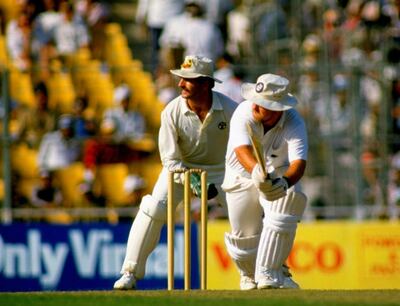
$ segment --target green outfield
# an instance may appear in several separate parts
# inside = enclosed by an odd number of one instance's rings
[[[6,306],[19,305],[23,306],[36,305],[45,306],[49,305],[65,306],[69,305],[73,306],[108,305],[112,306],[133,305],[139,305],[143,306],[150,305],[186,305],[195,306],[214,305],[233,306],[270,305],[278,306],[319,305],[323,306],[340,305],[352,305],[356,306],[365,305],[387,306],[388,305],[400,305],[400,290],[274,290],[252,291],[245,292],[237,291],[203,291],[195,290],[186,292],[184,291],[178,291],[170,292],[162,290],[156,291],[129,291],[125,292],[103,291],[61,292],[13,293],[0,293],[0,305]]]

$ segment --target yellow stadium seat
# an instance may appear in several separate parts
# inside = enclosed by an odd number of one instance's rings
[[[80,185],[84,180],[84,173],[85,169],[83,163],[79,162],[76,162],[65,168],[61,169],[55,171],[55,182],[57,182],[59,188],[60,188],[63,198],[64,207],[69,207],[84,206],[86,202],[85,201],[83,195],[80,190]]]
[[[149,129],[153,131],[158,130],[160,125],[160,121],[161,113],[165,106],[162,102],[159,101],[154,83],[150,74],[146,72],[142,71],[132,71],[130,77],[126,79],[128,84],[133,88],[133,98],[137,106],[138,104],[138,109],[144,116],[148,125]]]
[[[74,88],[71,77],[68,72],[56,72],[51,76],[47,82],[49,95],[49,105],[50,109],[59,111],[61,113],[72,113],[76,96]]]
[[[129,172],[127,164],[119,163],[117,164],[108,164],[99,166],[96,173],[96,179],[99,182],[102,194],[104,195],[107,201],[107,205],[112,207],[127,204],[128,200],[128,195],[124,189],[124,182],[128,175]]]
[[[0,35],[0,67],[2,66],[6,67],[8,63],[8,55],[6,45],[5,37],[4,35]]]
[[[20,176],[24,178],[37,178],[39,175],[39,169],[37,161],[38,151],[30,148],[26,145],[19,145],[11,148],[11,164],[12,170],[16,172]]]
[[[146,186],[143,192],[143,194],[150,194],[155,184],[162,169],[162,165],[157,155],[155,156],[147,159],[140,164],[140,168],[139,171],[146,183]]]
[[[0,8],[4,11],[6,22],[6,23],[17,16],[21,8],[23,3],[22,1],[8,0],[1,0],[0,3]]]
[[[106,28],[106,36],[107,38],[105,44],[105,58],[109,66],[113,67],[115,66],[128,65],[132,61],[132,57],[131,50],[128,43],[127,37],[121,31],[117,26],[112,25],[108,27],[110,28]]]
[[[72,64],[75,67],[86,63],[90,61],[92,57],[92,56],[91,52],[89,48],[81,48],[73,54],[71,58]]]
[[[144,152],[148,152],[150,153],[155,152],[156,148],[157,148],[157,144],[152,134],[147,134],[141,139],[130,143],[130,147],[136,150]]]
[[[5,190],[4,189],[4,180],[2,179],[0,179],[0,201],[3,201],[4,197]]]
[[[112,77],[114,84],[127,83],[130,78],[132,81],[132,72],[137,71],[139,71],[143,69],[143,63],[140,61],[131,59],[128,63],[122,64],[114,64],[111,70]]]
[[[18,102],[22,104],[33,108],[36,107],[36,103],[34,94],[33,85],[30,74],[25,72],[21,72],[15,69],[12,69],[10,75],[10,94],[11,98]]]
[[[119,23],[111,22],[105,26],[105,29],[106,35],[111,36],[118,34],[122,32],[121,25]]]
[[[31,199],[33,193],[33,189],[39,184],[39,179],[38,177],[36,178],[22,178],[18,180],[17,189],[18,194],[23,196],[28,199]]]
[[[114,106],[113,94],[114,88],[113,81],[112,83],[111,77],[108,73],[102,72],[97,75],[96,81],[92,84],[90,84],[90,95],[94,102],[96,106],[97,111],[102,113],[106,109]]]

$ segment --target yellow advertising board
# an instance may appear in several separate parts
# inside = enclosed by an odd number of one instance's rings
[[[300,223],[298,229],[294,245],[288,261],[294,279],[305,289],[400,289],[400,224],[395,222],[336,222],[322,222]],[[224,239],[224,233],[229,231],[229,223],[225,221],[210,221],[208,231],[208,289],[239,289],[239,275],[225,248]]]
[[[359,288],[375,288],[379,289],[384,288],[400,288],[400,223],[392,223],[384,225],[373,223],[371,224],[363,224],[360,228],[359,238],[357,242],[358,256],[359,256],[358,267],[359,274],[357,279]]]
[[[207,265],[208,271],[207,288],[212,289],[239,289],[239,275],[235,265],[226,250],[224,239],[225,232],[229,232],[230,226],[227,221],[208,221],[208,239],[207,243],[208,249],[208,261]]]

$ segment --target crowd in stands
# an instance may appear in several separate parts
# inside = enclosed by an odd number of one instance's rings
[[[131,1],[136,13],[131,23],[144,31],[151,47],[150,66],[133,56],[120,25],[112,21],[112,1],[88,0],[21,0],[10,6],[0,3],[0,49],[0,64],[10,70],[10,131],[13,177],[13,207],[64,207],[84,206],[135,205],[141,194],[152,182],[148,175],[157,175],[159,162],[156,145],[160,111],[179,91],[169,69],[179,66],[185,54],[199,54],[214,59],[216,66],[216,77],[224,82],[214,88],[241,103],[240,86],[244,81],[249,81],[262,70],[287,76],[293,82],[293,89],[300,101],[299,110],[306,119],[310,141],[309,161],[304,186],[309,197],[310,207],[316,208],[312,218],[329,217],[328,212],[318,213],[318,209],[330,206],[364,206],[362,217],[400,217],[400,149],[398,136],[400,131],[400,0],[330,0],[326,1],[250,0],[146,0]],[[111,173],[118,187],[106,185]],[[62,186],[65,177],[70,178],[68,186]],[[341,216],[336,211],[332,216]]]
[[[152,81],[137,60],[133,59],[127,49],[126,38],[118,25],[109,21],[111,12],[109,4],[100,1],[29,0],[2,7],[3,26],[0,33],[4,43],[2,69],[6,68],[10,71],[9,84],[10,111],[8,115],[12,176],[12,208],[41,207],[51,208],[76,207],[112,207],[118,205],[135,205],[141,193],[147,185],[142,173],[143,161],[148,161],[153,171],[157,172],[156,139],[157,117],[163,105],[152,92]],[[124,64],[129,66],[129,70],[121,69],[121,63],[112,59],[113,51],[124,53]],[[1,107],[4,111],[4,96],[3,92]],[[136,82],[136,78],[142,78],[141,82]],[[149,114],[150,110],[154,111],[154,115]],[[148,93],[141,93],[140,88]],[[151,99],[156,106],[150,104]]]

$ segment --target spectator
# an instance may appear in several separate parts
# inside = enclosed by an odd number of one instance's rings
[[[94,178],[95,176],[97,166],[105,164],[121,163],[125,163],[129,164],[140,159],[140,154],[124,142],[117,142],[115,136],[116,127],[112,121],[104,119],[100,125],[97,137],[87,139],[84,144],[83,161],[86,169],[92,172],[92,175],[87,175]]]
[[[391,129],[393,133],[398,135],[400,132],[400,79],[395,79],[397,80],[393,80],[392,85],[391,95],[393,103],[393,105],[391,111]],[[392,152],[396,152],[400,150],[400,144],[395,142],[391,144],[391,150]]]
[[[140,190],[145,187],[145,183],[142,177],[138,174],[138,170],[135,163],[141,160],[142,158],[138,152],[125,143],[116,142],[114,136],[116,128],[112,120],[103,120],[99,128],[99,132],[97,136],[86,140],[84,144],[83,157],[83,161],[85,169],[84,180],[81,189],[89,201],[98,205],[104,205],[105,197],[94,190],[94,184],[98,168],[103,165],[123,163],[128,164],[130,173],[126,179],[124,188],[132,194]]]
[[[354,106],[349,94],[351,86],[347,75],[339,73],[334,76],[333,85],[333,94],[323,103],[316,107],[316,113],[320,119],[319,124],[322,140],[325,147],[320,146],[320,152],[322,156],[324,152],[323,148],[329,148],[329,150],[334,150],[335,154],[330,161],[334,167],[330,169],[326,172],[337,178],[332,183],[332,190],[334,190],[335,201],[344,205],[350,205],[354,200],[353,198],[355,185],[352,176],[354,172],[352,170],[356,162],[353,150],[353,138],[356,132],[353,128],[355,118],[354,113]],[[361,118],[363,109],[358,109],[359,115]]]
[[[94,58],[99,59],[103,61],[105,60],[105,42],[106,44],[105,35],[105,27],[110,20],[111,10],[109,5],[103,1],[93,0],[77,0],[75,6],[77,21],[87,25],[89,29],[91,40],[90,47]]]
[[[97,137],[88,139],[84,145],[83,161],[86,169],[86,185],[85,190],[91,190],[93,181],[96,176],[98,166],[106,164],[124,163],[128,164],[129,170],[127,185],[130,192],[142,189],[145,183],[140,174],[140,161],[151,153],[146,150],[142,150],[138,143],[146,137],[145,133],[146,129],[144,117],[131,105],[132,97],[132,93],[130,88],[125,83],[115,88],[114,99],[118,105],[110,109],[106,110],[99,128],[99,133]]]
[[[227,17],[228,13],[234,9],[234,0],[197,0],[198,2],[202,3],[205,8],[205,15],[206,19],[216,25],[219,29],[222,35],[222,36],[225,43],[227,39]]]
[[[243,56],[248,56],[251,54],[250,19],[250,8],[246,5],[244,0],[238,0],[236,8],[229,12],[227,16],[227,36],[226,49],[228,53],[234,57],[236,61],[243,60]]]
[[[20,108],[17,115],[19,124],[19,128],[17,134],[17,142],[28,144],[31,148],[38,149],[41,141],[44,135],[54,130],[56,126],[56,119],[54,113],[49,109],[48,100],[49,102],[47,86],[44,82],[38,82],[34,88],[35,100],[36,108],[30,108],[25,106]]]
[[[74,14],[73,5],[68,2],[64,2],[60,5],[61,21],[57,25],[54,30],[54,37],[56,52],[59,58],[66,64],[68,64],[68,58],[81,48],[88,47],[90,41],[88,29],[84,23],[78,22],[73,18]]]
[[[70,166],[74,162],[80,160],[81,156],[81,149],[78,141],[74,138],[73,127],[73,116],[65,114],[61,116],[58,121],[58,130],[51,132],[45,134],[40,144],[38,156],[38,164],[41,171],[52,171]]]
[[[224,46],[221,32],[215,25],[204,17],[204,8],[198,3],[194,1],[188,1],[185,6],[185,12],[174,19],[172,19],[166,24],[163,32],[160,38],[160,44],[164,54],[164,64],[166,68],[177,68],[179,64],[183,61],[183,57],[192,54],[197,54],[209,58],[214,61],[221,56],[224,50]]]
[[[74,128],[75,138],[81,141],[94,136],[97,130],[97,124],[95,116],[95,112],[90,108],[88,108],[88,99],[85,97],[80,97],[75,100],[74,107]]]
[[[227,53],[225,53],[217,60],[216,65],[217,69],[214,74],[215,77],[223,82],[215,85],[214,90],[222,93],[226,95],[236,102],[239,103],[243,101],[241,93],[241,86],[243,82],[243,74],[241,70],[233,65],[233,58]]]
[[[54,42],[54,32],[56,28],[62,21],[62,16],[58,9],[58,1],[54,0],[43,0],[44,7],[44,11],[40,12],[35,18],[33,22],[32,43],[32,50],[34,58],[39,64],[40,71],[42,79],[47,79],[48,77],[50,60],[55,56],[55,52],[53,44]]]
[[[18,69],[24,71],[28,70],[32,66],[31,51],[31,39],[32,25],[28,13],[23,9],[20,14],[15,18],[8,23],[6,33],[7,47],[8,53],[11,59],[15,65]]]
[[[114,101],[116,106],[105,111],[104,116],[104,121],[115,127],[114,138],[116,142],[134,142],[143,138],[145,131],[145,120],[142,114],[135,109],[136,108],[133,104],[132,93],[130,88],[127,84],[122,84],[115,89],[114,94]]]
[[[167,70],[162,67],[159,68],[161,69],[158,69],[155,82],[157,93],[158,98],[162,103],[167,104],[172,100],[178,95],[177,87],[175,83],[175,79],[171,75],[168,70]]]
[[[304,69],[316,69],[319,61],[320,59],[321,45],[321,41],[318,35],[314,34],[308,34],[305,38],[302,43],[302,52],[301,67]]]
[[[253,48],[252,52],[256,55],[259,60],[264,61],[270,60],[272,51],[279,47],[279,45],[273,43],[279,40],[285,39],[289,37],[288,21],[284,10],[283,10],[279,1],[273,1],[270,0],[266,1],[258,1],[257,5],[252,6],[250,17],[250,27],[254,29],[252,38]]]
[[[298,79],[298,91],[296,95],[301,102],[298,108],[298,110],[305,119],[307,123],[307,130],[309,137],[309,146],[310,148],[308,158],[310,161],[307,166],[307,174],[312,177],[326,175],[326,170],[324,166],[326,163],[326,141],[322,137],[320,123],[323,120],[329,120],[329,115],[328,113],[329,105],[327,106],[329,99],[330,88],[328,84],[322,80],[317,66],[315,66],[304,63],[305,65]],[[324,181],[320,179],[316,183],[321,183]],[[316,188],[315,191],[321,192],[321,189]],[[320,117],[321,112],[324,113],[324,117]],[[310,202],[312,202],[312,198],[310,196]],[[321,110],[326,110],[326,113],[325,113]],[[318,65],[316,61],[314,65]],[[307,178],[303,181],[307,182]]]
[[[380,165],[381,163],[380,158],[378,154],[378,150],[371,146],[365,149],[361,155],[361,159],[363,180],[362,192],[363,196],[363,204],[365,205],[362,217],[379,218],[387,216],[386,208],[383,201],[384,197],[383,190],[381,183],[379,179],[381,169]]]
[[[151,46],[151,62],[153,66],[152,69],[155,72],[158,66],[159,58],[160,45],[159,40],[167,21],[172,20],[183,12],[184,4],[184,0],[138,0],[138,6],[136,16],[136,23],[142,26],[145,22],[150,32]]]
[[[383,93],[382,89],[380,85],[379,74],[375,69],[371,69],[367,68],[365,75],[361,77],[360,82],[360,95],[365,103],[366,109],[365,114],[360,123],[361,133],[365,142],[376,142],[379,137],[380,128],[379,127],[379,119],[382,115],[382,109],[381,105],[383,98]]]
[[[388,211],[389,217],[393,220],[398,220],[400,217],[400,151],[393,156],[391,163],[390,178],[388,189]]]
[[[322,36],[327,49],[328,55],[331,61],[334,62],[339,60],[343,48],[342,45],[343,44],[342,37],[339,26],[340,25],[339,18],[339,12],[332,8],[326,10],[323,14],[323,31]]]
[[[320,117],[320,128],[324,136],[335,136],[335,139],[342,144],[348,140],[349,132],[351,130],[352,118],[352,106],[349,100],[349,96],[348,94],[350,89],[348,80],[346,76],[342,74],[335,74],[333,87],[334,93],[330,100],[329,105],[320,105],[321,109],[316,110]],[[344,139],[343,137],[347,135]]]

